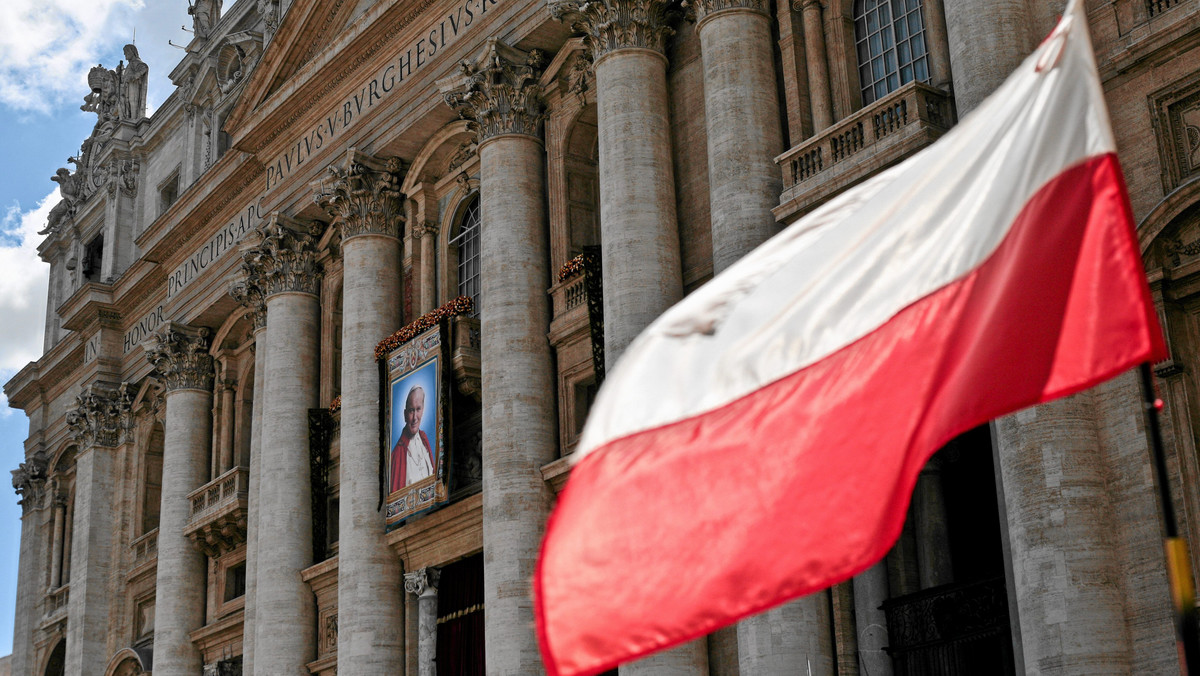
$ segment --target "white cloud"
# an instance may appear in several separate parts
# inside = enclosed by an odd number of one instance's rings
[[[0,381],[5,380],[29,362],[37,359],[42,352],[49,268],[37,255],[37,246],[44,238],[36,234],[43,228],[50,210],[58,202],[59,196],[56,188],[33,209],[22,211],[18,205],[9,206],[0,217],[0,238],[9,245],[0,245],[0,317],[3,324],[0,336]],[[0,415],[11,413],[4,396],[0,393]]]
[[[4,20],[0,36],[0,102],[19,110],[47,111],[66,98],[81,98],[87,93],[86,72],[117,46],[128,42],[132,35],[131,20],[134,12],[143,8],[146,0],[4,0]],[[114,68],[116,62],[105,65]]]

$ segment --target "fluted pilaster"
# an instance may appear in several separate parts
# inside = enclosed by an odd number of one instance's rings
[[[212,388],[215,375],[213,361],[209,351],[209,330],[168,322],[146,342],[146,354],[165,390],[164,450],[156,579],[155,637],[155,673],[170,676],[194,676],[202,667],[201,657],[189,635],[204,625],[206,577],[206,559],[184,534],[191,512],[188,494],[208,481],[212,426]]]
[[[540,59],[492,40],[470,69],[471,76],[448,101],[458,106],[478,136],[481,178],[480,188],[483,228],[481,232],[481,350],[483,405],[483,544],[485,561],[485,652],[490,674],[537,674],[543,671],[536,640],[530,583],[551,499],[539,468],[556,458],[555,396],[551,354],[547,335],[550,320],[546,292],[550,284],[544,189],[545,154],[537,129],[543,112],[534,64]],[[500,115],[514,101],[523,102],[520,114]]]
[[[399,191],[401,163],[396,157],[382,160],[351,149],[340,163],[330,168],[328,178],[316,186],[315,200],[334,217],[335,226],[342,229],[343,276],[342,389],[339,526],[338,663],[339,673],[385,676],[402,673],[404,664],[403,597],[399,584],[401,569],[399,561],[386,545],[384,515],[379,508],[379,462],[378,449],[379,373],[373,357],[376,342],[400,328],[401,286],[400,282],[404,195]]]

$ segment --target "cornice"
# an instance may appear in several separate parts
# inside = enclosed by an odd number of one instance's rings
[[[77,331],[87,325],[95,316],[100,309],[112,309],[112,285],[96,282],[84,283],[74,294],[69,297],[56,309],[56,313],[63,319],[63,328],[73,331]]]
[[[254,106],[253,110],[245,112],[227,129],[234,137],[234,147],[250,153],[259,154],[285,133],[291,130],[294,124],[324,102],[367,64],[383,55],[384,48],[397,39],[397,35],[420,17],[439,0],[418,0],[419,4],[406,6],[399,0],[383,1],[362,15],[342,32],[343,37],[327,46],[290,76],[291,85],[280,86],[263,97],[258,105],[250,103],[258,98],[265,85],[252,81],[237,108]],[[283,42],[278,32],[271,45]],[[263,78],[268,76],[256,72],[255,76]]]

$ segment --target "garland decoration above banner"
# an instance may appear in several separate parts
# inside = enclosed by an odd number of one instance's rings
[[[335,413],[340,410],[342,401],[341,400],[341,395],[338,395],[333,399],[328,408],[330,414]]]
[[[412,339],[424,331],[438,324],[441,320],[468,313],[473,310],[473,300],[467,296],[459,296],[451,301],[423,315],[378,343],[374,351],[376,361],[382,361],[393,350]]]
[[[559,283],[563,282],[584,272],[585,268],[585,254],[580,253],[565,263],[558,272],[557,277]]]

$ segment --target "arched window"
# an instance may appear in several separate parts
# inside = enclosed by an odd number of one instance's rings
[[[868,105],[913,80],[927,82],[929,78],[928,50],[925,39],[925,30],[920,0],[855,0],[855,33],[863,104]]]
[[[449,242],[457,247],[458,257],[458,295],[470,297],[474,302],[474,310],[471,316],[478,316],[480,308],[480,288],[481,242],[480,238],[481,220],[480,198],[476,193],[469,201],[462,214],[457,235]]]

